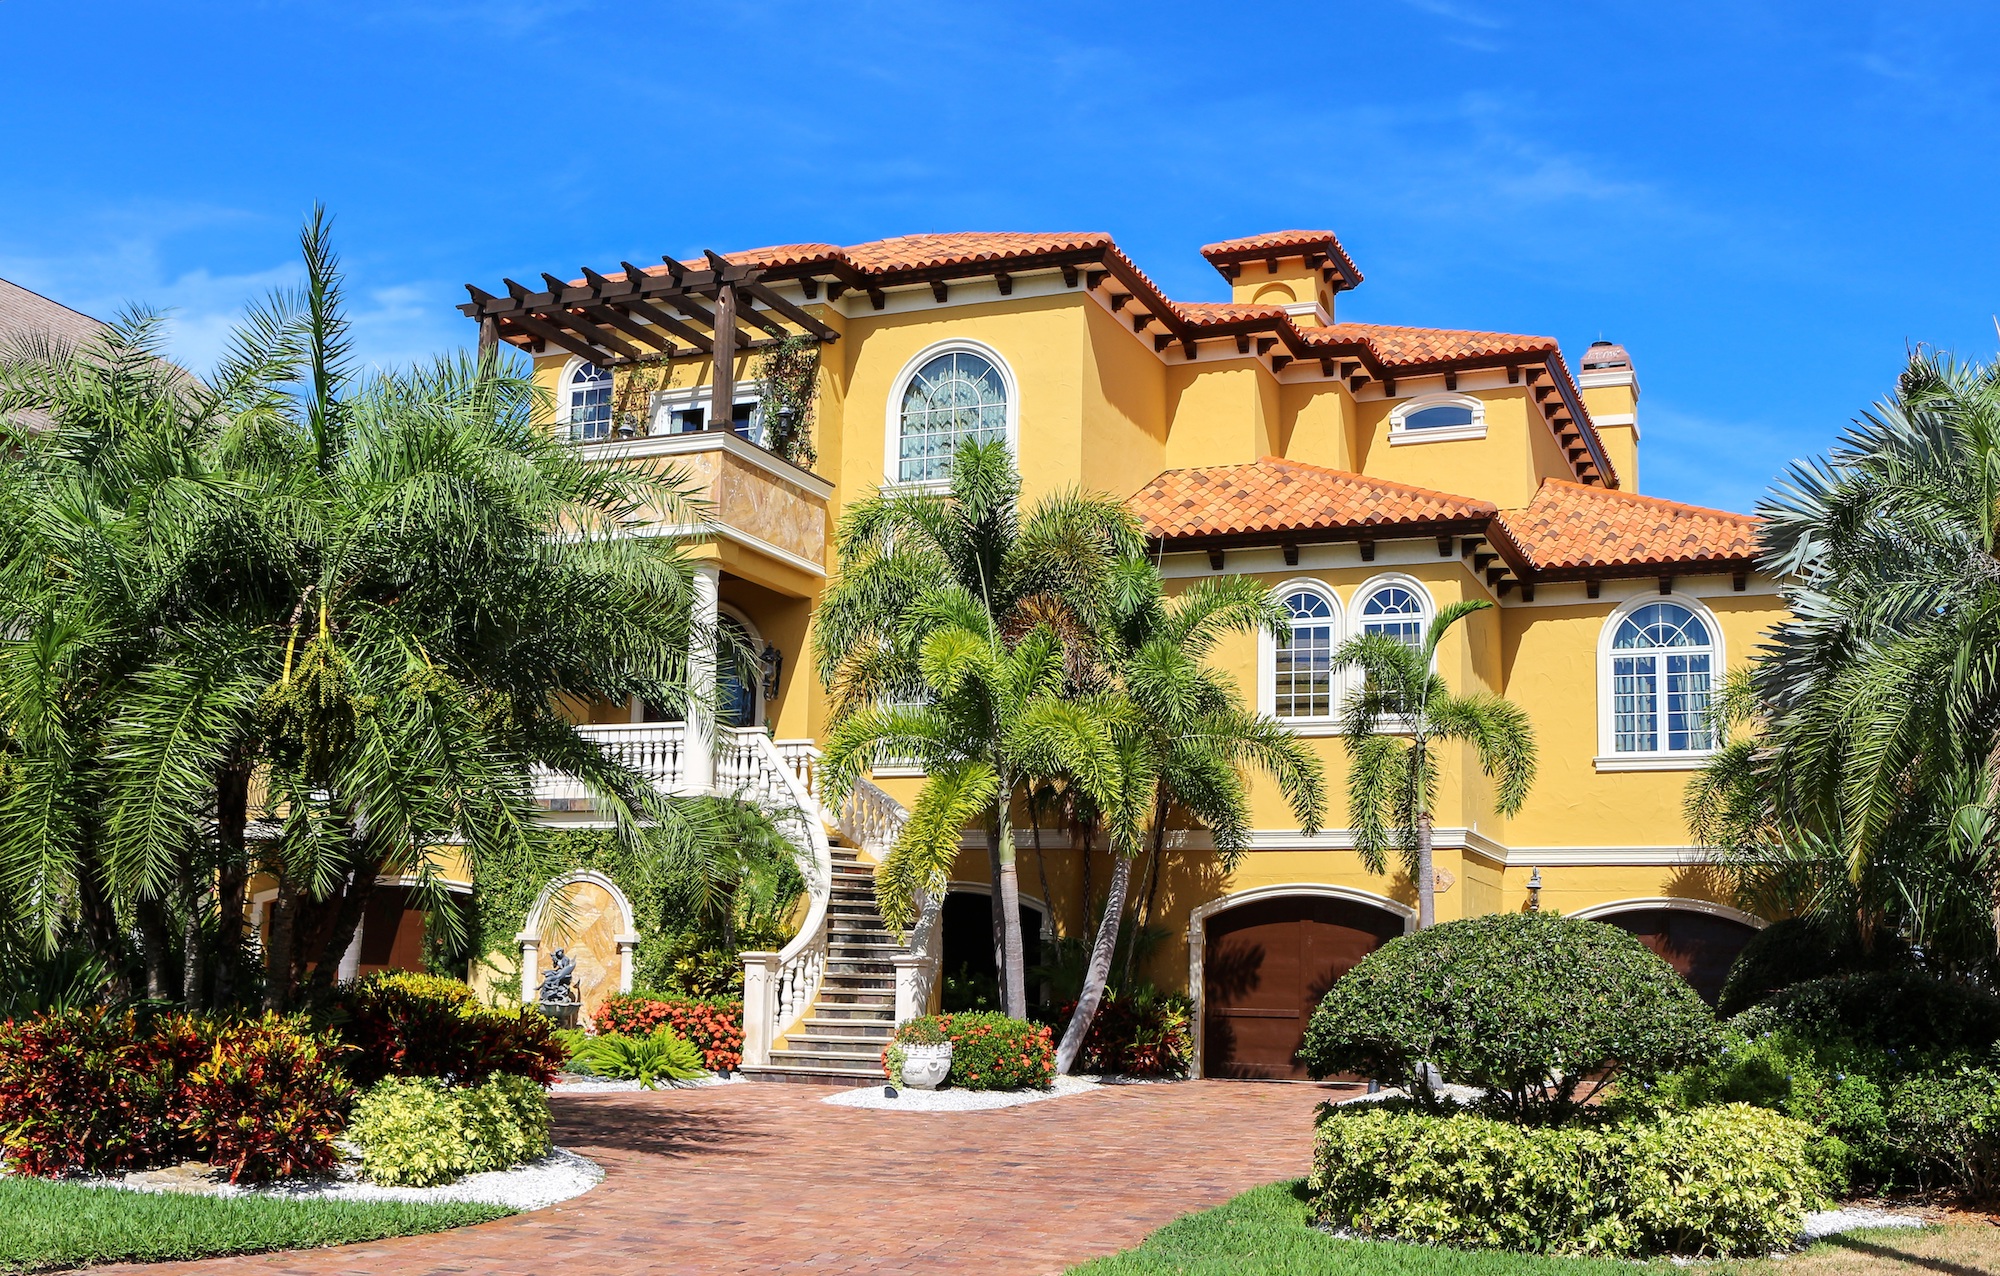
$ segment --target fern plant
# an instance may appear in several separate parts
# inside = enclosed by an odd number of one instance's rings
[[[674,1083],[695,1080],[706,1075],[700,1051],[688,1041],[664,1028],[647,1035],[605,1034],[585,1040],[572,1054],[572,1065],[590,1074],[613,1079],[638,1081],[646,1089],[655,1089],[662,1082]]]

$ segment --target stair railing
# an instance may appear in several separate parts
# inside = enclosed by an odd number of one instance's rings
[[[796,936],[777,953],[752,952],[741,954],[745,964],[743,1063],[747,1066],[764,1066],[776,1041],[795,1030],[812,1005],[825,972],[828,952],[827,918],[832,876],[832,859],[822,811],[793,755],[788,757],[764,731],[755,728],[723,729],[717,769],[718,788],[763,804],[796,847],[809,894],[808,910]]]

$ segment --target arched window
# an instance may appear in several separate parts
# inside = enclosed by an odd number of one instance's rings
[[[1362,632],[1384,634],[1414,649],[1422,648],[1428,619],[1428,610],[1424,596],[1413,586],[1397,583],[1378,586],[1367,595],[1360,609]]]
[[[1317,590],[1300,587],[1287,590],[1283,600],[1293,619],[1290,640],[1275,647],[1273,714],[1281,719],[1329,718],[1334,711],[1332,655],[1336,642],[1333,608],[1328,598]]]
[[[1708,621],[1683,604],[1668,601],[1645,603],[1616,618],[1609,654],[1612,752],[1619,754],[1682,753],[1709,751],[1715,746],[1709,713],[1712,684],[1719,664],[1716,638]]]
[[[938,483],[947,479],[951,455],[967,439],[985,442],[1007,438],[1009,405],[1006,379],[990,359],[969,349],[953,349],[929,358],[909,376],[900,399],[892,441],[895,478],[900,483]]]
[[[613,379],[611,371],[580,360],[572,366],[567,377],[565,397],[571,439],[585,441],[603,440],[611,436]]]
[[[1485,409],[1482,401],[1470,396],[1452,393],[1427,395],[1399,403],[1390,414],[1390,442],[1421,442],[1485,437]]]

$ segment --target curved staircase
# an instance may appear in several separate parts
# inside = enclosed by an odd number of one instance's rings
[[[771,1048],[768,1065],[742,1067],[743,1076],[753,1080],[858,1085],[882,1081],[881,1055],[895,1028],[895,968],[890,958],[910,950],[897,943],[882,921],[875,904],[872,867],[862,862],[854,848],[834,845],[827,918],[827,959],[817,994],[797,1030],[787,1034],[784,1045]]]

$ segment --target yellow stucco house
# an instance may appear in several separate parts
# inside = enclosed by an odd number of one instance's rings
[[[644,705],[597,706],[586,729],[679,789],[758,792],[808,806],[800,853],[821,868],[801,936],[779,954],[747,954],[746,1064],[763,1075],[839,1079],[869,1074],[887,1024],[935,999],[941,965],[985,949],[988,867],[970,840],[951,897],[906,948],[872,924],[866,876],[922,777],[886,767],[839,811],[819,811],[812,769],[827,710],[806,658],[816,598],[833,570],[829,533],[845,504],[888,484],[936,484],[952,445],[968,435],[1007,440],[1028,497],[1075,484],[1127,497],[1152,538],[1170,588],[1214,574],[1252,575],[1287,604],[1296,621],[1289,645],[1243,639],[1219,654],[1246,694],[1314,742],[1329,770],[1333,828],[1303,836],[1269,787],[1256,789],[1253,849],[1226,874],[1194,833],[1165,861],[1154,917],[1169,937],[1145,958],[1151,980],[1196,998],[1201,1071],[1211,1076],[1288,1077],[1305,1015],[1330,981],[1413,918],[1413,884],[1363,871],[1341,827],[1344,756],[1335,721],[1345,683],[1326,655],[1365,628],[1407,634],[1457,598],[1497,603],[1451,633],[1438,660],[1454,689],[1496,691],[1526,707],[1540,740],[1540,779],[1517,817],[1493,817],[1484,779],[1463,755],[1449,760],[1436,820],[1440,920],[1536,905],[1628,926],[1710,993],[1759,920],[1728,907],[1689,842],[1681,794],[1712,747],[1703,712],[1709,696],[1784,611],[1776,583],[1756,570],[1752,519],[1640,495],[1639,379],[1623,348],[1599,341],[1573,366],[1547,337],[1341,322],[1336,305],[1362,276],[1331,232],[1286,230],[1203,247],[1233,292],[1229,303],[1172,302],[1105,234],[943,234],[851,245],[791,245],[470,292],[482,340],[528,351],[565,432],[609,463],[680,466],[713,502],[713,522],[699,545],[698,603],[764,653],[760,678],[732,682],[729,720],[714,725],[650,722]],[[810,469],[768,451],[754,372],[763,347],[800,332],[821,343]],[[1052,827],[1020,865],[1035,932],[1084,934],[1084,882],[1109,875]],[[587,802],[550,779],[550,819],[588,822]],[[607,933],[632,929],[612,886],[578,883],[606,894]]]

